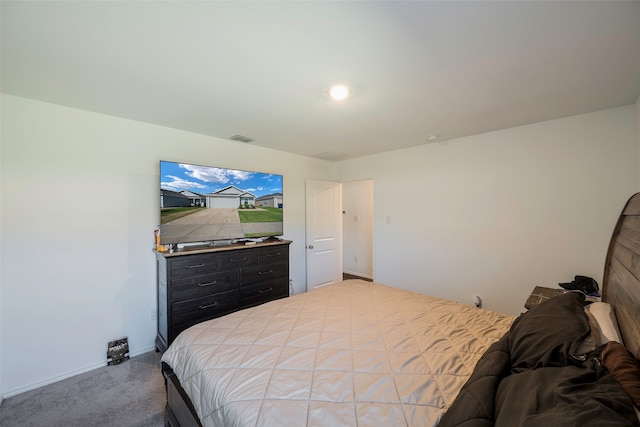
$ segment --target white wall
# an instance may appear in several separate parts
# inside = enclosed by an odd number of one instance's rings
[[[336,164],[328,162],[186,132],[10,96],[2,95],[1,196],[1,242],[0,379],[0,394],[7,396],[103,365],[106,361],[106,344],[109,339],[128,336],[132,355],[153,350],[157,323],[150,317],[156,303],[153,231],[159,222],[159,160],[163,159],[284,174],[285,199],[284,236],[291,241],[291,275],[296,293],[305,290],[304,216],[306,179],[336,180]]]
[[[344,182],[342,186],[342,205],[343,213],[342,217],[343,243],[343,272],[369,278],[373,278],[373,244],[372,240],[373,232],[373,180],[359,180],[350,182]]]
[[[557,286],[559,282],[570,281],[575,274],[588,275],[601,282],[607,245],[616,220],[627,198],[636,190],[637,148],[635,106],[628,106],[365,157],[341,162],[339,166],[342,182],[372,177],[374,184],[374,251],[375,281],[471,304],[473,295],[481,295],[485,308],[516,314],[522,311],[524,301],[535,285]]]
[[[2,254],[1,250],[2,246],[2,223],[3,225],[2,216],[3,209],[2,206],[2,171],[2,133],[1,129],[2,121],[2,107],[3,103],[0,101],[0,257]],[[2,389],[3,380],[2,377],[2,371],[1,367],[2,363],[2,316],[0,311],[0,404],[1,405],[3,400]],[[0,258],[0,309],[1,311],[2,305],[2,263]]]
[[[2,122],[0,160],[0,395],[8,396],[105,364],[107,340],[128,335],[133,355],[152,349],[156,330],[149,314],[155,303],[153,232],[158,222],[158,160],[164,159],[283,173],[285,190],[285,237],[292,240],[291,274],[296,292],[304,291],[304,188],[306,179],[374,180],[374,260],[376,281],[471,303],[471,296],[481,294],[487,308],[517,314],[533,285],[554,285],[583,273],[601,280],[605,251],[612,228],[627,197],[639,188],[640,110],[637,106],[619,108],[341,162],[336,164],[214,138],[10,96],[2,95]]]
[[[635,107],[636,117],[636,125],[637,151],[637,166],[636,177],[637,181],[636,190],[640,192],[640,95],[636,101]]]

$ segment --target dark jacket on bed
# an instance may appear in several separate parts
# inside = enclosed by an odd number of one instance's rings
[[[578,293],[567,293],[551,299],[535,307],[518,317],[507,334],[491,346],[479,361],[469,379],[450,408],[440,421],[439,427],[460,426],[468,427],[483,426],[539,426],[544,427],[567,426],[640,426],[634,411],[632,401],[616,380],[599,363],[599,349],[584,357],[573,357],[578,347],[590,332],[589,323],[583,308],[584,296]]]

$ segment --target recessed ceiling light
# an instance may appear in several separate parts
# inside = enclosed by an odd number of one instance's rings
[[[343,100],[347,98],[349,94],[349,88],[344,85],[335,85],[329,90],[329,94],[332,99],[335,100],[339,101]]]

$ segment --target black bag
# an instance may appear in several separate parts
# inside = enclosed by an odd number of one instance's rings
[[[586,276],[576,275],[573,281],[568,283],[558,283],[563,288],[569,290],[577,290],[582,292],[588,295],[596,296],[600,296],[598,283],[592,278]]]

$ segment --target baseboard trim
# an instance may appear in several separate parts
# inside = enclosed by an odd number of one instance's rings
[[[29,391],[67,379],[108,365],[106,360],[103,362],[87,366],[84,368],[54,377],[18,388],[1,394],[0,397],[0,404],[5,398],[9,398],[20,394]],[[155,346],[152,346],[130,353],[130,357],[135,357],[151,351],[155,351]]]

